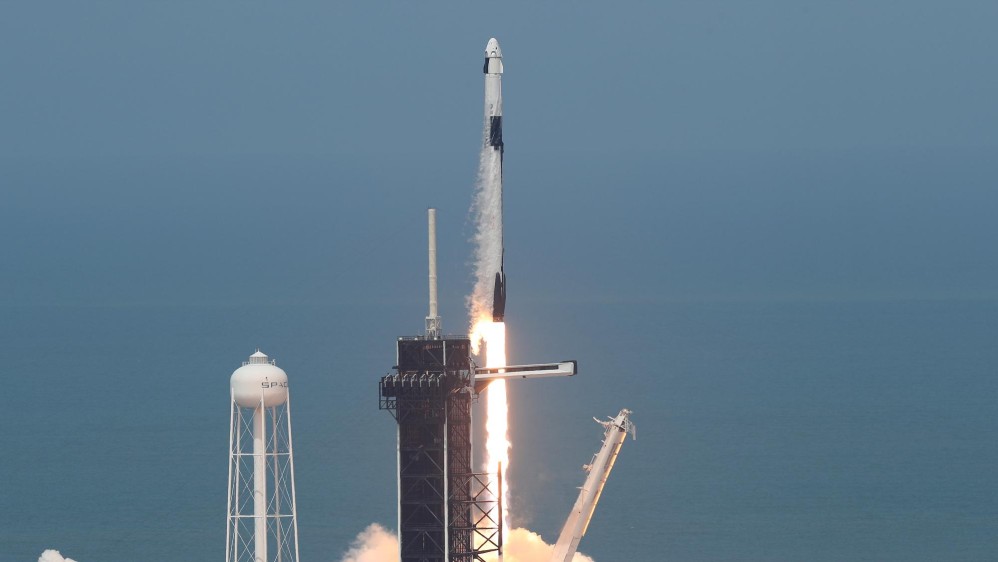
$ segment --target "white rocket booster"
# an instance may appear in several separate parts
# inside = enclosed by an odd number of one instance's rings
[[[502,163],[504,148],[502,133],[502,124],[503,116],[501,84],[503,71],[502,53],[498,42],[494,37],[487,42],[483,71],[485,75],[485,117],[487,124],[487,133],[485,139],[486,146],[497,152],[500,160],[499,183],[500,205],[502,198]],[[506,298],[506,282],[503,267],[501,260],[499,270],[495,275],[495,281],[493,295],[493,322],[503,322]],[[498,234],[502,240],[502,231]]]

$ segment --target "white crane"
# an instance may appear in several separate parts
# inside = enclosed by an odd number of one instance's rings
[[[636,439],[636,430],[634,424],[629,420],[630,410],[622,409],[615,418],[605,421],[593,418],[606,429],[602,446],[589,465],[582,467],[588,472],[588,476],[566,521],[554,549],[551,562],[571,562],[586,531],[607,479],[628,432]]]

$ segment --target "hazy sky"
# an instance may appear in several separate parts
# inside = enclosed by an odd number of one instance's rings
[[[100,303],[418,301],[425,298],[425,207],[439,206],[443,301],[455,309],[470,286],[468,213],[481,134],[482,52],[490,35],[499,38],[505,55],[507,269],[511,309],[532,299],[592,300],[738,298],[995,297],[998,274],[998,86],[996,2],[913,2],[827,2],[475,3],[299,3],[289,6],[259,3],[7,2],[0,5],[0,303]]]

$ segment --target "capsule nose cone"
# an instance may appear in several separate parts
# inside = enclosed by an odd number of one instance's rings
[[[490,38],[487,44],[485,54],[486,58],[502,58],[502,54],[501,49],[498,42],[496,38]]]

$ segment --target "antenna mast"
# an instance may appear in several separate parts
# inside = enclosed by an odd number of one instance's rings
[[[436,208],[428,208],[428,264],[429,286],[429,314],[426,318],[426,338],[439,338],[441,335],[442,321],[438,313],[437,284],[436,231]]]

